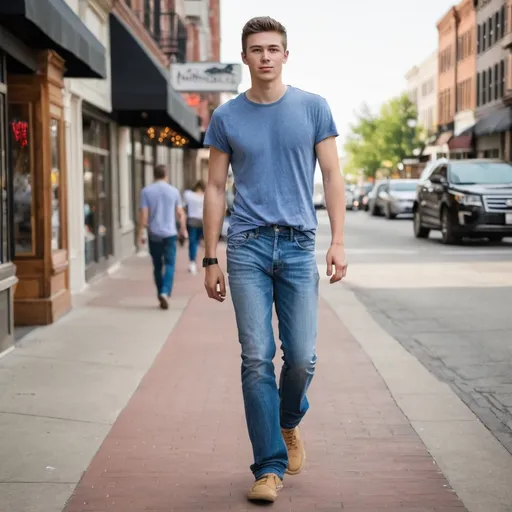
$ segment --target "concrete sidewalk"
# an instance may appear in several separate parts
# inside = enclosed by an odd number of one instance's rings
[[[233,312],[229,299],[223,305],[206,299],[202,276],[191,277],[186,271],[185,251],[179,251],[178,274],[169,312],[157,309],[149,259],[134,257],[117,271],[82,295],[75,310],[55,325],[30,333],[16,350],[0,360],[0,506],[1,512],[190,511],[243,511],[257,508],[244,499],[252,478],[248,468],[252,458],[245,423],[240,385],[240,360]],[[285,486],[273,508],[280,511],[345,510],[354,511],[411,510],[466,510],[378,371],[369,346],[361,345],[342,323],[335,305],[343,306],[343,289],[322,285],[317,373],[310,390],[311,408],[302,426],[308,457],[303,474],[285,479]],[[353,324],[358,315],[345,303]],[[511,510],[504,507],[488,508],[486,512]],[[507,479],[508,466],[499,468]]]

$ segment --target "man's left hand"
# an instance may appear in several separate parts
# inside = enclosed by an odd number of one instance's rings
[[[189,231],[185,229],[181,229],[180,232],[180,236],[183,240],[187,240],[189,237],[188,232]]]
[[[327,269],[327,276],[331,276],[330,283],[332,284],[338,282],[346,276],[348,264],[346,260],[344,246],[340,244],[333,244],[329,249],[326,257]],[[334,266],[334,272],[332,271]]]

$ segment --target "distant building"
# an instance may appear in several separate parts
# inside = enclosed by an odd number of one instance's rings
[[[407,91],[411,100],[416,106],[418,114],[418,123],[422,128],[426,136],[430,136],[436,132],[437,128],[437,51],[435,51],[417,66],[412,67],[405,76],[407,83]]]
[[[432,145],[438,149],[437,156],[449,156],[453,158],[466,158],[473,155],[474,151],[471,134],[471,130],[475,123],[476,95],[476,14],[474,0],[464,0],[457,5],[453,7],[442,17],[437,26],[439,36],[438,51],[438,125],[439,137]]]
[[[476,111],[477,123],[474,130],[477,157],[509,158],[505,153],[505,140],[507,131],[510,127],[510,108],[505,105],[503,101],[506,89],[508,51],[504,46],[503,41],[506,35],[506,0],[475,0],[476,8],[477,36],[477,107]]]

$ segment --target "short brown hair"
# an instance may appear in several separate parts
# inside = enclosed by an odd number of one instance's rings
[[[158,165],[154,167],[153,176],[155,180],[160,180],[165,178],[167,174],[167,170],[165,166],[163,165]]]
[[[196,192],[199,190],[203,192],[205,192],[206,187],[205,182],[201,179],[195,183],[195,184],[192,190],[195,192]]]
[[[244,54],[246,51],[247,40],[250,35],[265,32],[276,32],[281,35],[284,49],[286,52],[287,46],[287,34],[286,29],[280,22],[270,17],[267,16],[263,17],[255,17],[248,21],[245,25],[242,32],[242,47]]]

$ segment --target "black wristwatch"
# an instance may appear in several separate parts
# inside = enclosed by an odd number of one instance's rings
[[[202,262],[202,266],[205,267],[218,264],[218,259],[216,258],[204,258]]]

